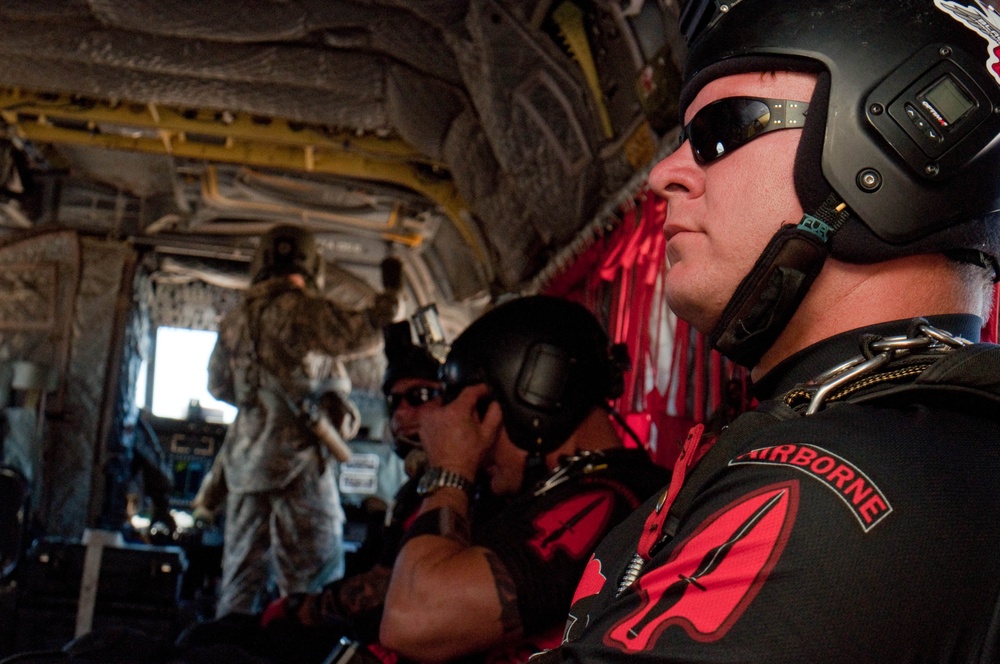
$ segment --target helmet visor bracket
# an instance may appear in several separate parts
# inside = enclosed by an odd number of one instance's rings
[[[690,141],[695,160],[701,164],[707,164],[729,154],[760,136],[776,130],[798,128],[803,126],[809,103],[801,101],[750,97],[727,97],[713,102],[700,109],[683,129],[679,142]]]

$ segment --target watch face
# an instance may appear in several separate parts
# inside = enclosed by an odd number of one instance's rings
[[[426,495],[440,478],[439,468],[428,468],[423,475],[418,483],[417,490],[418,495]]]

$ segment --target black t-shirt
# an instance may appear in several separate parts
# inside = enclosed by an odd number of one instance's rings
[[[835,403],[809,417],[796,417],[751,430],[716,468],[681,518],[675,536],[654,554],[630,588],[617,592],[659,495],[652,498],[601,543],[576,592],[564,644],[540,661],[631,662],[973,662],[999,662],[1000,624],[1000,414],[981,407],[946,408],[924,398],[901,402]],[[861,332],[904,334],[906,322],[837,336],[785,361],[765,382],[769,398],[857,353]],[[934,324],[975,339],[979,330],[970,316],[932,319]]]

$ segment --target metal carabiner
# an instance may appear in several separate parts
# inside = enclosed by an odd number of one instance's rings
[[[866,360],[864,354],[852,358],[822,373],[808,385],[815,387],[815,392],[810,399],[805,415],[810,415],[819,411],[831,393],[848,383],[878,369],[892,361],[909,355],[915,351],[924,351],[930,353],[945,353],[955,348],[970,345],[972,342],[953,335],[946,331],[925,324],[919,326],[915,332],[920,336],[896,336],[879,339],[868,344],[868,350],[879,353]]]
[[[833,375],[824,382],[820,383],[810,401],[805,414],[810,415],[818,411],[821,407],[829,394],[838,388],[856,378],[871,372],[888,363],[893,356],[893,352],[887,351],[862,362],[853,364],[851,368],[837,375]],[[863,359],[860,355],[855,361]]]

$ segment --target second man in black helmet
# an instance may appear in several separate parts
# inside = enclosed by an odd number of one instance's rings
[[[422,419],[421,438],[429,462],[419,490],[423,498],[417,517],[407,531],[393,571],[381,627],[382,645],[409,659],[441,661],[471,655],[490,661],[518,661],[539,648],[556,643],[562,638],[564,612],[595,544],[618,522],[663,483],[666,474],[640,449],[626,449],[609,420],[609,400],[620,393],[621,360],[595,318],[581,305],[537,295],[505,302],[476,320],[454,341],[444,367],[445,406]],[[509,497],[510,503],[493,518],[469,520],[473,484],[480,472],[487,474],[493,492]]]

